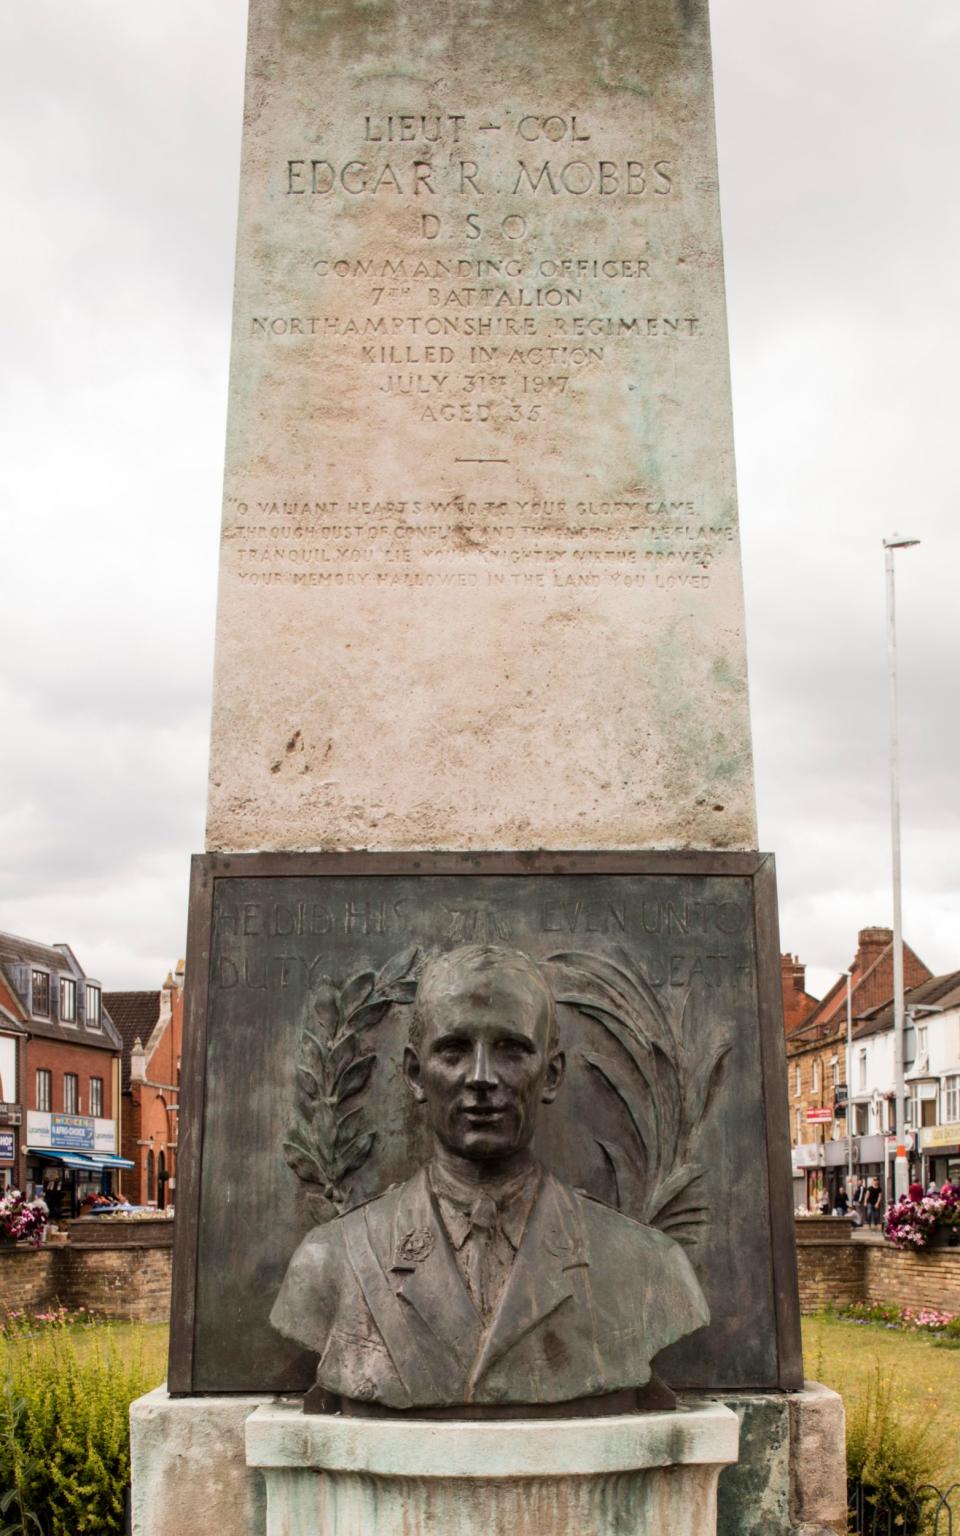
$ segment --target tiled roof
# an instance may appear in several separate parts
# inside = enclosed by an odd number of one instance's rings
[[[63,953],[52,945],[43,945],[6,932],[0,932],[0,964],[7,962],[18,964],[32,965],[73,974],[72,968]]]
[[[6,983],[21,1009],[25,1027],[30,1035],[113,1052],[120,1049],[120,1041],[106,1009],[102,1008],[101,1029],[89,1029],[85,1023],[63,1024],[53,1017],[41,1018],[29,1014],[22,1006],[22,1000],[16,992],[8,968],[19,965],[42,968],[58,976],[73,977],[81,987],[86,978],[75,957],[52,945],[45,945],[5,932],[0,932],[0,972],[4,973]]]
[[[905,1006],[926,1005],[943,1009],[960,1006],[960,970],[936,976],[905,992]],[[892,1028],[894,1021],[894,1011],[892,999],[887,1001],[856,1020],[853,1032],[855,1038],[865,1037]]]
[[[104,1003],[116,1028],[122,1043],[121,1090],[126,1093],[130,1085],[131,1052],[137,1038],[145,1046],[158,1020],[160,1011],[160,991],[119,992],[104,994]]]

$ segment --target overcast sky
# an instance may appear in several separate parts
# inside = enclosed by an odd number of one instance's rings
[[[72,946],[107,988],[156,987],[184,947],[189,854],[202,848],[210,683],[244,50],[246,0],[4,0],[0,12],[0,178],[4,215],[0,257],[6,321],[0,381],[0,659],[0,928]],[[783,945],[807,960],[810,989],[820,992],[851,957],[858,927],[891,920],[882,537],[896,530],[924,541],[898,557],[905,935],[935,972],[960,967],[960,813],[957,793],[960,540],[957,507],[960,208],[960,4],[951,0],[713,0],[715,72],[761,844],[778,855]]]

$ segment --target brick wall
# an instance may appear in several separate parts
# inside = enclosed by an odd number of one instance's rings
[[[121,1247],[67,1245],[59,1250],[54,1279],[59,1300],[71,1309],[83,1307],[99,1316],[128,1321],[161,1322],[169,1318],[172,1250],[169,1246],[160,1247],[125,1245]]]
[[[0,1248],[0,1308],[39,1310],[59,1302],[73,1310],[85,1308],[102,1317],[128,1321],[161,1322],[169,1317],[172,1261],[172,1247],[155,1245],[89,1246],[73,1243],[37,1249]]]
[[[821,1311],[828,1304],[840,1306],[863,1300],[865,1283],[864,1249],[861,1243],[852,1241],[852,1223],[841,1218],[813,1217],[795,1222],[801,1312]]]
[[[802,1219],[795,1222],[801,1311],[810,1313],[831,1304],[841,1306],[858,1301],[874,1301],[914,1307],[929,1306],[941,1310],[960,1312],[960,1248],[927,1250],[921,1253],[898,1250],[878,1236],[852,1236],[852,1224],[842,1219],[828,1217]]]
[[[960,1249],[934,1249],[918,1254],[899,1250],[886,1243],[864,1243],[865,1257],[865,1299],[871,1301],[885,1301],[912,1307],[927,1306],[946,1311],[960,1312]]]
[[[55,1250],[43,1248],[38,1250],[2,1246],[0,1250],[0,1309],[5,1311],[40,1310],[50,1303],[53,1297],[51,1274],[56,1255]]]

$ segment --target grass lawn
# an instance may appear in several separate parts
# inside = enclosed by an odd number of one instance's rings
[[[960,1349],[939,1347],[928,1337],[871,1324],[855,1324],[820,1315],[803,1317],[804,1374],[837,1390],[848,1405],[860,1395],[877,1364],[893,1384],[893,1397],[904,1418],[924,1425],[932,1422],[934,1440],[941,1446],[939,1481],[942,1487],[960,1479]]]
[[[152,1387],[160,1384],[166,1377],[168,1327],[165,1323],[149,1324],[129,1324],[117,1322],[107,1326],[119,1356],[128,1355],[131,1350],[142,1351],[142,1359]],[[70,1333],[80,1357],[86,1356],[102,1336],[99,1329],[91,1329],[88,1324],[70,1327]],[[24,1350],[28,1343],[0,1337],[0,1367],[8,1351]],[[42,1348],[44,1337],[41,1333],[37,1341]],[[50,1334],[45,1337],[51,1341],[49,1347],[55,1347]]]

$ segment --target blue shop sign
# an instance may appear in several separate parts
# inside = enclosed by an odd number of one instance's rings
[[[94,1150],[95,1145],[95,1124],[93,1118],[58,1114],[51,1114],[50,1145],[52,1149]]]
[[[10,1163],[14,1162],[16,1157],[15,1134],[11,1132],[0,1131],[0,1163]]]

